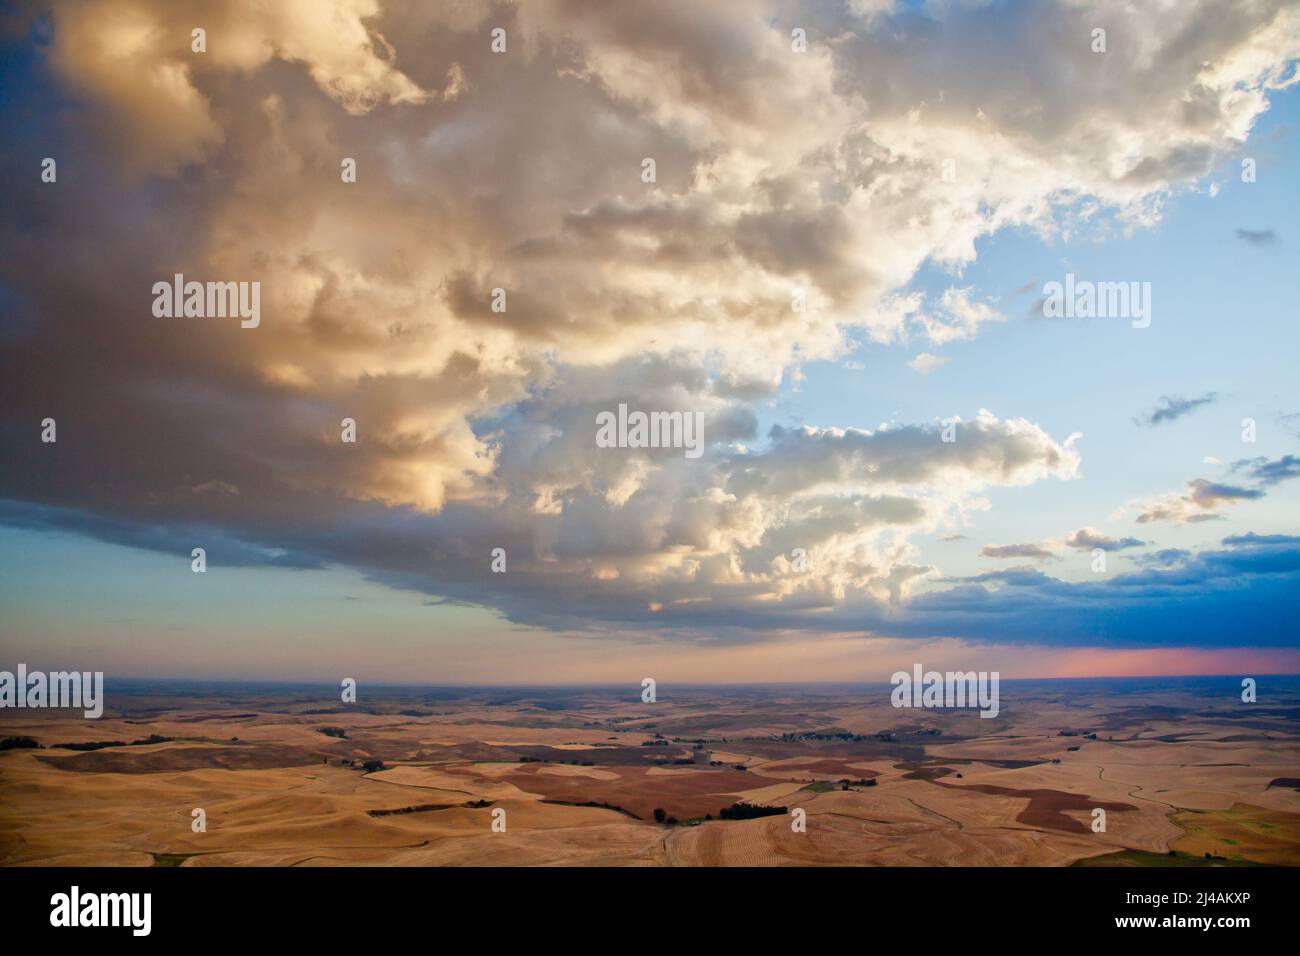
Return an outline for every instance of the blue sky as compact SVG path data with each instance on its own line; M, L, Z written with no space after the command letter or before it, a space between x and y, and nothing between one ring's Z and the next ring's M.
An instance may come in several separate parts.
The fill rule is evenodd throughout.
M947 286L970 286L1007 316L1008 322L984 326L977 338L935 349L919 338L911 347L865 343L846 358L866 367L848 369L842 361L813 362L762 415L763 424L839 425L873 429L882 421L911 422L971 416L982 406L1003 417L1024 415L1058 436L1082 431L1082 478L989 492L992 509L979 516L965 541L927 543L951 573L972 573L991 564L976 555L979 545L1060 537L1082 524L1119 536L1145 534L1129 517L1111 519L1125 502L1178 488L1190 478L1225 476L1227 467L1202 464L1207 455L1225 462L1294 453L1300 441L1300 421L1277 420L1300 409L1295 376L1300 354L1295 296L1300 254L1293 225L1300 221L1300 90L1275 95L1246 147L1223 161L1210 176L1170 200L1158 225L1127 234L1108 216L1101 236L1046 242L1025 230L1006 230L979 242L978 258L958 275L927 264L912 286L936 298ZM1151 281L1155 316L1149 329L1134 329L1121 320L1046 319L1033 314L1044 281L1063 280L1067 270L1081 278ZM1146 536L1162 547L1197 547L1258 527L1300 533L1300 511L1295 493L1284 486L1268 497L1227 513L1224 521L1162 529ZM1199 396L1217 391L1217 402L1169 425L1140 428L1132 422L1166 395ZM927 349L951 360L926 376L904 363ZM1051 570L1065 578L1088 577L1090 555L1079 554ZM1258 248L1236 237L1237 229L1275 231L1277 243ZM1242 444L1240 422L1248 416L1258 420L1257 444ZM1257 158L1257 182L1240 182L1240 159ZM1032 282L1033 292L1016 292Z

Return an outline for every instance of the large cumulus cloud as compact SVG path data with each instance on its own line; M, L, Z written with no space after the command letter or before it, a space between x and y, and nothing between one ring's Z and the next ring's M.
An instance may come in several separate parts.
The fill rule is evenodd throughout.
M856 335L890 343L919 332L936 345L973 336L1001 315L957 286L931 304L904 289L926 260L960 269L981 237L1011 225L1052 233L1091 228L1099 209L1122 228L1155 221L1166 199L1242 144L1272 90L1294 83L1300 19L1294 4L1189 2L1151 10L1080 3L948 4L920 12L890 5L754 2L450 4L366 0L220 5L94 0L23 13L9 27L35 36L30 112L6 99L5 138L24 145L0 160L13 195L3 227L5 443L18 454L0 477L8 521L58 526L187 554L190 528L209 528L232 562L349 563L393 584L496 607L514 620L570 628L622 621L702 632L714 627L902 627L911 587L932 572L910 539L985 505L984 490L1076 476L1074 436L1053 437L1014 409L977 413L946 443L939 422L858 431L838 424L757 434L755 407L806 361L840 355ZM214 320L153 319L148 289L179 271L190 278L261 281L263 321L255 331ZM707 455L596 448L593 416L620 403L704 414ZM1225 497L1218 488L1191 488L1188 521ZM32 173L44 155L59 159L58 185L41 184ZM35 446L35 422L58 419L58 444ZM491 547L511 555L507 577L487 572ZM341 418L358 421L358 444L339 442ZM1108 53L1090 52L1092 27L1108 29ZM190 52L191 29L207 30L207 53ZM343 158L357 161L357 183L340 182ZM807 30L808 52L791 50L792 28ZM507 33L507 53L491 52L491 29ZM642 181L644 158L656 160L656 182ZM493 289L506 290L507 310L492 310ZM965 619L929 617L960 633Z

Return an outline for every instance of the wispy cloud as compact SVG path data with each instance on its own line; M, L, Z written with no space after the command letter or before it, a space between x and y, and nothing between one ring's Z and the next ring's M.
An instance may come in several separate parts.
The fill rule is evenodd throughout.
M1134 419L1137 425L1152 426L1172 422L1193 412L1197 409L1210 404L1217 400L1218 392L1209 392L1197 398L1186 398L1176 395L1162 396L1155 409L1145 413Z
M1098 548L1109 552L1144 546L1146 542L1132 537L1113 538L1091 528L1082 528L1070 534L1065 541L1066 546L1073 549L1090 551Z
M1249 245L1256 247L1266 247L1275 245L1280 241L1274 229L1253 230L1238 228L1236 232L1236 237Z
M928 353L920 353L907 363L909 367L923 375L927 375L931 372L945 364L950 360L946 357L941 357Z
M1029 558L1037 560L1054 560L1059 556L1037 544L1029 543L1020 544L996 545L987 545L981 548L979 552L981 556L1001 559L1016 558Z
M1300 456L1287 454L1273 460L1263 457L1240 460L1233 464L1233 471L1245 471L1248 476L1265 486L1271 486L1300 476Z
M1166 521L1178 524L1189 524L1221 519L1222 515L1213 509L1265 497L1263 490L1212 482L1201 477L1187 482L1186 494L1172 493L1156 500L1136 505L1138 523L1149 523Z

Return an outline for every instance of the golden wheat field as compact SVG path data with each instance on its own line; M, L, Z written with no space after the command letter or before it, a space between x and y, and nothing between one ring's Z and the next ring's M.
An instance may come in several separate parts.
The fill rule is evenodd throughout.
M1224 681L1008 682L1000 720L984 721L973 711L894 709L880 688L685 688L649 704L620 690L385 690L348 705L331 703L328 688L239 688L195 694L147 684L120 695L99 721L55 711L6 711L0 730L0 864L7 866L647 865L696 866L852 865L856 866L1144 864L1207 865L1300 864L1300 741L1295 732L1300 697L1288 689L1270 703L1242 704Z

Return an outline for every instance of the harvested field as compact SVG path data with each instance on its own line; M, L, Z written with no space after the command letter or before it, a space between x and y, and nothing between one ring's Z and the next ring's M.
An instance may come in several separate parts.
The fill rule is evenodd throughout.
M0 736L32 738L40 746L0 750L0 865L556 865L1071 865L1202 865L1300 864L1300 746L1283 700L1253 709L1248 721L1282 729L1249 734L1238 710L1214 711L1186 689L1144 691L1151 704L1113 703L1098 694L1067 700L1049 684L1034 690L1004 690L1015 719L990 726L967 713L927 712L925 721L901 725L886 696L853 691L777 695L717 689L678 693L649 716L646 705L592 691L533 699L526 691L466 693L418 701L373 695L363 710L251 692L218 701L143 693L97 722L50 712L0 713ZM788 811L755 819L719 819L721 809L740 802ZM114 741L127 745L75 751L58 745ZM207 812L207 832L191 832L191 810ZM806 812L807 832L792 831L790 809ZM506 832L492 832L492 810L506 812ZM1107 811L1105 832L1091 830L1095 808ZM672 727L690 728L691 738L673 739ZM339 728L346 737L322 735L321 727Z

